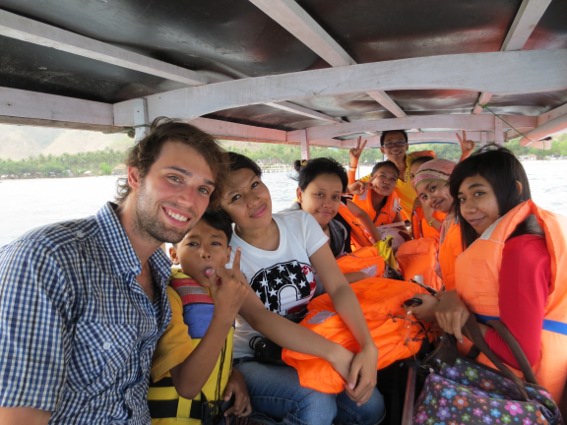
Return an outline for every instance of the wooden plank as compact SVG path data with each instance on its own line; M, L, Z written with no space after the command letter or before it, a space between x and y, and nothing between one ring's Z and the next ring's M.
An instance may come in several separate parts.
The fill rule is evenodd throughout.
M203 130L213 135L218 139L257 142L284 143L289 143L287 136L287 132L281 130L264 128L218 120L201 117L190 121L190 123Z
M121 48L64 30L8 12L0 10L0 35L39 45L52 48L114 65L153 75L170 80L179 82L190 86L206 84L208 79L193 71L173 65Z
M297 99L321 95L328 96L376 90L413 90L428 89L486 91L497 94L537 93L567 89L567 49L509 52L497 52L450 55L406 59L270 76L250 78L176 90L148 96L148 111L150 119L163 115L190 119L220 110L248 105Z
M9 123L14 123L18 121L23 124L36 125L41 122L50 123L67 123L67 125L56 125L77 129L112 128L116 130L113 118L113 108L111 104L22 90L0 87L0 122Z
M550 4L551 0L523 0L519 10L501 47L501 51L509 51L522 49L531 34L539 21ZM488 103L492 97L492 93L485 92L480 94L476 104L472 111L475 115L481 113L483 109L482 106Z
M252 3L302 42L333 67L337 67L355 64L356 63L340 45L293 0L248 0Z
M339 67L357 64L352 57L309 15L293 0L249 0L269 16L333 67ZM397 117L406 117L405 113L389 95L383 91L375 90L367 93L371 97Z
M336 137L345 136L366 131L370 132L401 129L429 128L434 129L448 129L450 133L454 134L456 130L478 131L494 131L494 115L486 115L448 114L446 115L438 115L416 116L405 118L359 121L348 123L308 128L307 132L310 140L327 139ZM507 115L503 118L514 127L536 127L537 117L511 115ZM427 137L427 132L425 132L423 137ZM408 135L413 136L414 132Z

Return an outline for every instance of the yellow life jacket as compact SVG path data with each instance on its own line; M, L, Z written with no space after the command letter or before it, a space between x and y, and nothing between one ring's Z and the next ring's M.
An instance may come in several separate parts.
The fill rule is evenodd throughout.
M467 306L481 321L499 317L498 295L499 291L499 278L503 249L506 241L519 224L532 214L536 217L545 234L545 242L551 258L551 283L545 308L543 328L541 338L541 358L534 368L538 382L549 390L554 399L559 403L567 381L567 219L537 207L532 201L526 201L511 210L488 229L458 257L456 265L456 291ZM481 354L477 360L487 364L491 362Z
M157 382L150 382L148 394L148 403L153 425L185 424L196 425L201 424L203 404L207 402L222 400L222 396L231 373L232 361L232 354L233 328L231 328L213 371L198 396L191 400L181 397L176 391L170 376L165 377ZM183 304L184 323L188 326L190 335L196 347L199 344L210 323L214 309L213 301L209 295L208 291L186 275L178 274L176 276L182 276L171 280L170 284L180 296Z
M408 153L405 160L405 171L404 175L399 177L396 183L395 193L399 196L402 210L402 218L405 220L410 220L413 204L417 196L417 194L411 182L410 173L411 165L415 159L424 156L430 156L435 157L436 155L434 151L430 150L425 150L423 151L419 151Z
M418 352L426 335L422 326L412 315L408 316L402 306L403 302L418 293L426 293L423 289L413 283L383 278L369 278L350 284L360 304L372 337L379 351L376 368L381 369L398 360L410 357ZM354 352L358 352L360 348L358 342L335 310L331 299L327 293L313 299L308 305L308 314L299 324L337 343ZM326 393L338 393L344 390L344 381L327 360L283 348L282 359L297 370L301 385Z

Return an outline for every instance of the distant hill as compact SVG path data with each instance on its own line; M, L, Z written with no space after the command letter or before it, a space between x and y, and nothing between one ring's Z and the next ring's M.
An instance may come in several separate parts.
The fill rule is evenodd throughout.
M125 134L105 134L98 132L25 126L7 125L0 125L0 159L7 159L18 160L41 155L50 155L58 156L64 153L72 154L109 149L117 151L126 151L134 141Z

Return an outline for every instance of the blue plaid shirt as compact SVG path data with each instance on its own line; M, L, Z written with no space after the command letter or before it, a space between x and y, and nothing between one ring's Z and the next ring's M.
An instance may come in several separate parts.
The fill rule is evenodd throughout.
M172 317L165 290L170 273L170 262L162 250L157 250L149 260L155 283L158 289L153 304L135 279L141 271L141 265L114 210L116 206L108 202L95 216L47 226L34 230L0 249L0 406L28 406L53 412L50 423L81 424L102 424L115 423L146 424L151 423L147 406L147 390L152 357L157 342Z

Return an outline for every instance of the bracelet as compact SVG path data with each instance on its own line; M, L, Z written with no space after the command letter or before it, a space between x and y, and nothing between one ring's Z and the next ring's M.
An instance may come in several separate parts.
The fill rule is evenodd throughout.
M356 170L357 168L357 166L354 166L354 167L350 165L349 164L349 169L352 170Z
M433 221L436 220L435 217L432 217L431 220L428 221L428 225L432 227L433 227Z

